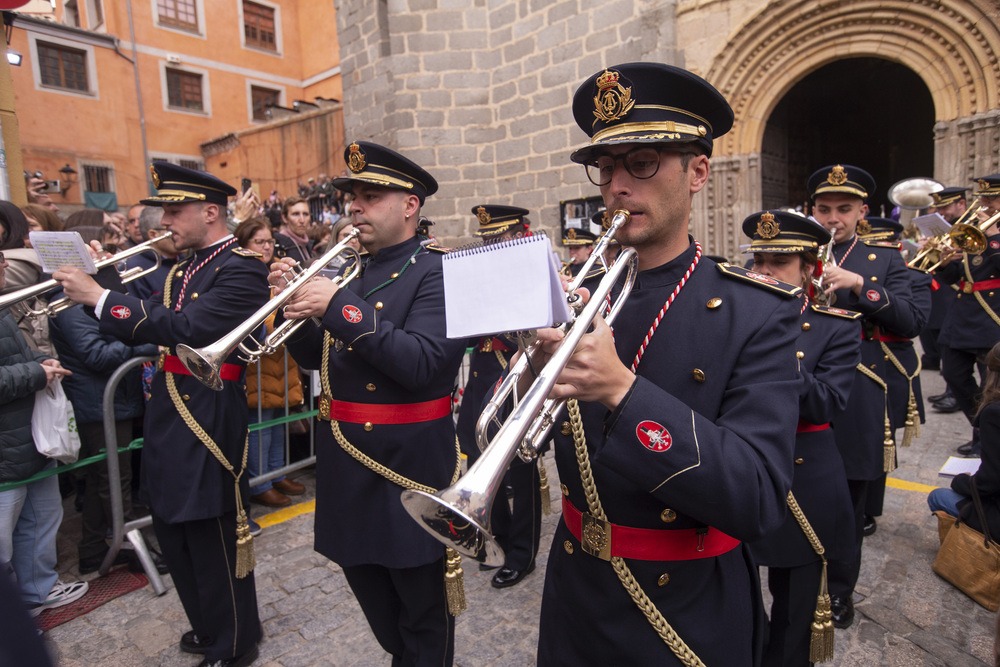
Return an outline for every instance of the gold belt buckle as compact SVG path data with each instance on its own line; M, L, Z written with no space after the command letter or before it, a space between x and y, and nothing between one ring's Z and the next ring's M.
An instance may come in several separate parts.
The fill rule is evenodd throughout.
M972 294L974 291L974 284L970 283L964 283L963 288L963 292L967 294Z
M319 417L321 420L330 421L330 399L325 396L320 396L319 401Z
M611 561L611 546L612 526L610 522L599 519L587 513L583 513L581 517L581 547L586 553L606 561Z

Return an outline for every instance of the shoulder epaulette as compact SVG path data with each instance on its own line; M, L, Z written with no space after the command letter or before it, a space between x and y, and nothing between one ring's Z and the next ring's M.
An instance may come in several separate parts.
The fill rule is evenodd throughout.
M447 254L453 251L452 249L434 244L427 244L425 249L432 251L442 254Z
M262 258L263 256L262 254L255 251L237 246L237 247L232 248L232 252L243 257Z
M803 292L802 288L789 284L759 273L754 272L744 268L729 264L717 264L718 270L723 274L730 277L740 279L752 284L769 289L787 296L798 296Z
M605 274L605 269L603 265L595 263L594 267L586 274L585 279L591 279L599 276Z
M856 320L862 317L861 312L846 310L843 309L815 304L811 304L811 309L815 312L843 318L851 320Z
M878 247L894 249L898 251L902 249L902 242L892 241L885 241L863 240L864 244L870 247Z

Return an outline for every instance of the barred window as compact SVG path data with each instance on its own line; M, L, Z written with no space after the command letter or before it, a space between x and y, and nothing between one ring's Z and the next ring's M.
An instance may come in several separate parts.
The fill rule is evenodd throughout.
M180 159L178 162L180 166L191 169L203 171L204 169L204 165L201 161L197 160L192 160Z
M103 193L112 192L112 177L113 173L110 167L91 165L83 165L84 179L84 187L85 191Z
M198 30L198 22L196 0L157 0L159 23L193 30Z
M167 69L166 74L168 98L168 105L172 107L195 110L203 110L202 75L195 73L172 69Z
M77 91L89 92L85 51L71 48L60 45L38 41L37 48L42 85Z
M267 119L266 111L269 107L278 105L280 100L280 91L254 85L251 85L252 116L254 120L262 121Z
M243 7L245 38L245 44L273 51L277 51L275 28L275 9L252 2L244 0Z

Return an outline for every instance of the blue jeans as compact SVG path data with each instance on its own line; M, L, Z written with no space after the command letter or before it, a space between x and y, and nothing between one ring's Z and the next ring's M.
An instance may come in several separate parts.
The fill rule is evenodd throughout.
M14 571L22 597L27 604L38 604L43 603L58 579L56 570L57 560L56 538L63 516L62 504L57 476L53 475L33 483L0 493L0 561L9 561ZM46 469L55 467L56 462L52 461Z
M280 468L285 465L284 437L285 431L285 424L280 424L249 433L248 470L251 478ZM284 475L250 488L251 495L259 495L271 489L273 482L284 480ZM261 409L262 421L266 422L283 415L285 411L281 408ZM258 423L256 409L250 408L250 425Z
M959 502L967 498L949 488L937 488L930 492L927 500L929 507L932 512L942 510L954 517L958 517L959 511L957 506Z

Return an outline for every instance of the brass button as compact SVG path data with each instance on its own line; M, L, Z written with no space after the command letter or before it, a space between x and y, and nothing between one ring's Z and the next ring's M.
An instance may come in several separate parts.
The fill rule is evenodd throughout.
M884 360L887 361L889 360L889 356L888 355L884 355Z
M565 484L560 484L561 492L564 496L568 496L569 493L568 488Z
M563 546L567 554L571 554L574 552L574 548L572 543L568 540L564 541Z
M376 311L380 311L383 307L383 303L380 301L375 304L375 309Z
M798 351L796 352L796 356L799 360L800 359L804 358L804 352L802 351Z
M373 430L373 424L370 422L366 422L364 425L364 431L369 432Z
M186 402L190 400L190 395L185 394L182 396L182 400Z
M657 580L658 586L662 587L668 583L670 579L669 573L662 573Z
M391 279L395 279L398 278L399 274L400 273L394 273L392 274L391 275Z
M704 383L706 379L706 375L701 369L695 368L692 372L693 379L699 383Z
M876 364L871 364L870 367L871 370L876 370L877 366Z
M370 392L372 392L376 390L376 386L372 383L368 383L365 388Z
M699 125L697 129L699 136L703 137L707 135L707 130L705 126L703 125Z
M873 253L871 254L869 254L868 257L869 261L875 261L877 257L877 255Z
M198 296L199 296L197 292L193 292L191 296L191 301L193 301L197 300Z
M803 458L797 458L794 460L795 464L802 464L804 460Z
M878 278L877 276L873 276L869 279L873 282L878 282Z
M803 331L808 331L812 328L809 322L805 322L803 323L802 323L801 327Z
M711 309L715 309L719 307L722 303L722 298L714 297L709 300L706 304L707 308Z
M665 509L661 512L660 516L660 520L666 523L670 523L676 520L677 516L676 511L669 509Z
M478 377L478 371L473 371L473 377Z
M564 421L561 426L560 429L561 434L567 436L571 434L572 430L570 423L568 421Z
M183 271L177 271L175 275L175 277L177 277L179 278L183 276Z
M994 291L993 293L992 291L988 293L989 298L994 296Z

